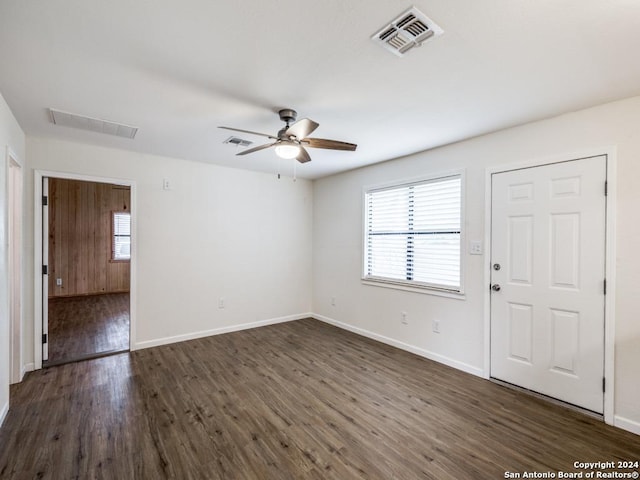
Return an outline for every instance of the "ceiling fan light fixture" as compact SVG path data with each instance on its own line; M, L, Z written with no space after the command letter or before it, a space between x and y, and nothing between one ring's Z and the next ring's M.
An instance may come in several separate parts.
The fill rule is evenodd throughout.
M276 141L241 151L235 154L241 156L261 151L268 148L275 147L275 152L278 157L285 159L295 159L302 164L312 161L305 147L338 150L355 151L358 145L340 141L309 137L309 135L319 127L318 123L306 118L296 121L297 113L291 109L283 109L279 110L280 119L287 124L277 132L277 136L241 129L223 126L217 128L266 137ZM290 124L293 120L296 123Z
M289 143L281 143L275 147L275 152L280 158L287 159L292 159L297 157L300 152L300 147L297 145Z

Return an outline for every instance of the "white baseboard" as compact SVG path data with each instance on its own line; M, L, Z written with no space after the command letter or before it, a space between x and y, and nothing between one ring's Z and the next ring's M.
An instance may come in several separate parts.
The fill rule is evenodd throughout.
M2 407L0 410L0 427L2 426L8 412L9 408L9 402L6 402Z
M614 418L614 426L628 431L637 435L640 435L640 422L632 420L616 415Z
M169 337L162 338L140 342L136 342L130 350L138 350L195 339L254 328L313 317L313 313L303 313L270 319L218 328Z
M477 376L482 377L484 373L482 369L450 358L397 340L335 320L325 316L317 314L310 315L316 319L335 326L342 329L355 333L415 354L437 362Z
M9 384L16 384L22 382L26 373L30 372L35 370L35 364L33 363L28 363L24 365L23 365L20 372L20 376L18 380L14 381L13 381Z
M27 372L31 372L35 370L35 364L33 363L27 363L22 367L21 374L21 382Z

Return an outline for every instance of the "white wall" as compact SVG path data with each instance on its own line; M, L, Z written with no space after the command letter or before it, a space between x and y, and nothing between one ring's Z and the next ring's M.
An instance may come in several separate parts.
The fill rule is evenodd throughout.
M282 180L262 174L161 157L44 139L27 139L26 210L29 214L25 236L30 243L26 258L25 335L28 341L25 361L33 361L33 221L33 168L135 180L137 185L138 289L136 341L144 346L253 321L294 316L311 311L350 327L368 332L473 373L481 373L484 366L483 257L465 255L466 299L460 300L362 285L360 281L362 248L362 186L463 168L466 172L466 240L484 239L485 167L543 158L615 146L618 160L617 217L617 257L615 418L627 427L640 429L640 321L640 298L635 291L640 282L640 255L633 250L640 244L640 190L636 186L640 172L640 96L500 132L314 182ZM0 108L0 142L19 144L13 148L22 159L26 158L19 145L24 137L2 101ZM0 405L8 395L8 362L0 361ZM0 171L0 214L6 219L5 168ZM441 320L441 334L431 333L431 319ZM170 178L174 190L162 191L162 178ZM408 312L409 326L400 324L400 311ZM3 292L0 313L6 319L6 296ZM227 307L220 311L217 304L219 296L225 297ZM5 343L6 320L0 326ZM1 260L7 261L3 240Z
M8 253L7 244L8 240L7 233L8 228L7 193L7 147L23 162L25 157L25 136L1 94L0 96L0 425L8 409L9 401L10 364L9 358L10 348L9 339L8 276Z
M408 157L318 180L314 185L314 295L314 312L329 319L366 332L474 373L481 373L484 367L484 269L482 256L464 255L466 299L461 300L364 285L360 282L362 265L362 187L373 184L462 168L466 170L466 240L484 239L485 195L485 168L510 163L541 159L565 154L568 160L577 152L616 146L618 163L617 214L617 287L615 329L615 415L617 424L640 433L640 295L636 292L640 282L640 187L640 96L629 99L498 132ZM434 334L431 329L432 318L441 320L441 334ZM400 311L408 312L409 325L401 325ZM331 306L330 297L336 297L336 306Z
M27 142L26 197L25 209L33 215L34 169L132 180L136 182L135 208L137 244L137 275L136 348L144 347L234 329L243 324L298 316L311 312L312 190L311 182L264 174L169 158L46 139L29 138ZM25 336L34 339L33 312L33 220L27 222L26 236L31 242L26 261ZM27 359L35 358L32 339L31 346L24 354ZM171 181L171 191L162 189L164 178ZM220 296L225 299L225 309L217 308Z

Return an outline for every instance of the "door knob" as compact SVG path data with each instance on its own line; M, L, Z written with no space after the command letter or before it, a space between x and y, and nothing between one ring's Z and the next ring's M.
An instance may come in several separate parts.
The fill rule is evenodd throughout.
M493 284L491 287L492 290L496 292L500 291L501 289L500 285L498 284Z

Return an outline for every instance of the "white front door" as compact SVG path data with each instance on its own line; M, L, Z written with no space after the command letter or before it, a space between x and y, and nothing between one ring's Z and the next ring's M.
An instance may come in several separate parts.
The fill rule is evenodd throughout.
M603 411L605 257L606 156L601 156L492 174L491 249L491 376L599 413Z

